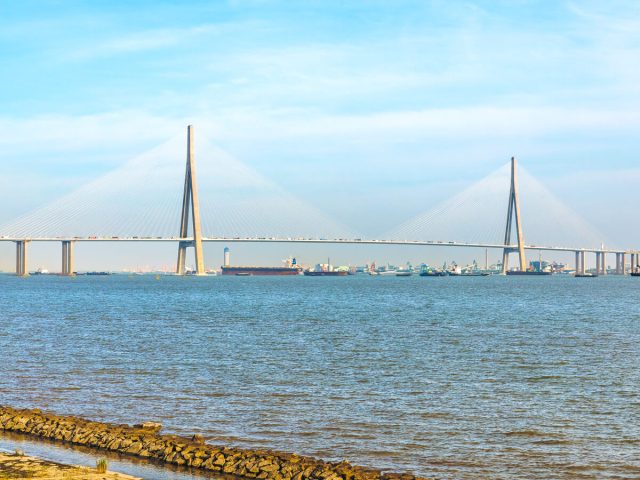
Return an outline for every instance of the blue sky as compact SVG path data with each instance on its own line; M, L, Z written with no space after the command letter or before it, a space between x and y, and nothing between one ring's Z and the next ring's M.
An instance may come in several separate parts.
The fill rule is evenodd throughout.
M0 111L1 223L68 192L180 133L190 121L212 142L298 196L361 232L383 231L423 211L501 166L515 153L527 169L588 220L622 244L632 246L640 231L632 219L638 204L640 123L640 3L636 1L520 1L452 1L289 2L29 1L0 3Z

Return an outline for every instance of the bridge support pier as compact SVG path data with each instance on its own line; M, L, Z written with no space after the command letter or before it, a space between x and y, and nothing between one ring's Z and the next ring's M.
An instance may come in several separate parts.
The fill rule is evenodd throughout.
M586 271L585 264L585 252L583 251L576 251L575 254L575 274L578 275L584 275Z
M194 148L193 135L193 125L188 125L187 152L187 158L180 230L180 238L185 239L188 235L190 211L192 214L193 240L184 240L179 242L179 246L176 273L178 275L184 275L186 272L185 260L186 262L186 251L187 247L194 247L195 253L196 275L205 275L202 241L199 204L196 177Z
M27 260L28 258L27 253L27 249L28 241L24 240L19 240L21 241L16 241L16 275L23 277L28 276L28 267Z
M520 271L525 271L527 270L521 219L520 214L518 193L517 170L517 163L515 157L511 157L511 183L508 206L507 220L505 234L504 245L510 245L511 239L511 229L513 221L515 215L517 240L517 249L505 247L503 251L502 274L506 274L508 270L509 261L508 257L511 252L518 252Z
M606 267L605 263L606 261L605 252L596 252L596 274L599 275L606 275Z
M638 269L638 254L636 253L631 253L630 256L630 273L635 273Z
M74 276L74 270L73 265L74 255L73 251L74 249L74 241L62 241L62 268L61 272L62 276Z
M624 275L624 257L625 257L624 253L616 253L616 261L615 274L618 275Z

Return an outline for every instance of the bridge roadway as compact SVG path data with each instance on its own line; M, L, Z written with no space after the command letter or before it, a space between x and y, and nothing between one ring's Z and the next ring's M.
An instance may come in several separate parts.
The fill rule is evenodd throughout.
M503 244L477 243L423 240L401 240L349 239L306 238L298 237L294 238L262 237L202 237L202 242L217 242L274 243L338 244L387 245L403 245L426 246L507 249L517 250L518 244L507 245ZM0 241L11 242L122 242L193 242L193 237L92 237L21 237L0 237ZM617 254L640 254L639 250L631 250L553 246L525 245L526 250Z

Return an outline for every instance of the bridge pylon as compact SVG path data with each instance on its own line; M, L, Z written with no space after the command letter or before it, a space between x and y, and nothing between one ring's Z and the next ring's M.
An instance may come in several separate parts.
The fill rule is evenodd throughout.
M194 148L193 135L193 126L189 124L187 139L187 156L180 229L180 240L179 244L176 274L183 275L187 272L185 268L186 252L188 247L194 247L195 253L196 275L205 275L201 228L199 204L196 177ZM193 240L183 240L188 238L190 215L192 219Z
M511 157L511 181L508 205L507 219L504 242L505 248L503 252L502 273L505 275L509 268L509 253L518 252L520 265L520 271L526 271L527 268L524 247L524 237L522 231L522 225L519 205L517 167L517 162L515 157ZM517 242L517 248L506 247L511 244L511 230L514 217L515 215Z

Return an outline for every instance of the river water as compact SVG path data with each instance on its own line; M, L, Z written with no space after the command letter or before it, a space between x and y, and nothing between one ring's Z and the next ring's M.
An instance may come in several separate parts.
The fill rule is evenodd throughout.
M136 423L146 420L161 421L166 432L204 434L210 443L273 448L382 468L444 478L640 478L640 279L615 276L577 279L570 277L379 277L357 276L334 278L286 277L220 277L124 276L66 278L47 275L25 279L0 274L0 404L39 408L106 421Z

